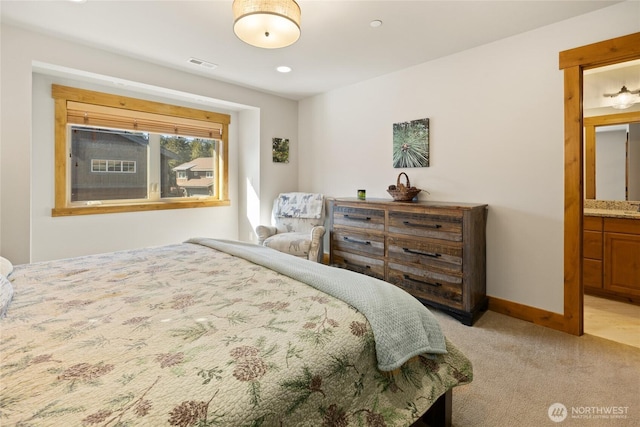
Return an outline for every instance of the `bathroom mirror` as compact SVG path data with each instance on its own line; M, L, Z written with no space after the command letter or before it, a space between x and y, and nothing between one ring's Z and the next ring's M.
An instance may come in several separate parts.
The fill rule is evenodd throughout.
M583 79L584 171L584 199L615 201L640 201L640 113L640 97L637 92L640 87L640 60L637 59L584 70ZM623 89L630 91L631 105L619 106L615 101L615 94Z
M585 199L620 201L640 201L640 110L632 112L584 118L585 154Z

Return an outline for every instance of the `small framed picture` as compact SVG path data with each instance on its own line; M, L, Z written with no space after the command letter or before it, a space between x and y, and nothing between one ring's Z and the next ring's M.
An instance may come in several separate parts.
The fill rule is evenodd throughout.
M289 140L285 138L272 138L272 158L274 163L289 163Z

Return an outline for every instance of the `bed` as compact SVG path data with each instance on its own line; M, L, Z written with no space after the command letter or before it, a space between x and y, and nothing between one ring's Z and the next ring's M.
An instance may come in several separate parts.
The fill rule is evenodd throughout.
M14 426L409 426L426 417L434 417L436 426L450 421L451 388L472 381L472 363L442 335L433 315L413 298L392 285L352 272L302 260L265 247L239 242L199 238L182 243L15 266L8 279L14 293L5 316L0 322L0 425Z

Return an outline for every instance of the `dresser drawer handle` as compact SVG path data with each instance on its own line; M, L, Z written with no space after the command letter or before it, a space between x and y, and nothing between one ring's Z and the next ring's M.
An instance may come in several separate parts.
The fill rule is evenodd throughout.
M369 241L364 241L356 239L351 238L347 236L345 236L344 235L343 240L351 243L353 243L365 245L371 245L371 242Z
M359 216L353 217L347 214L345 214L344 217L352 220L361 221L370 221L371 219L371 217L357 217Z
M420 284L424 284L429 286L438 287L442 286L442 284L438 282L432 283L430 282L417 280L412 278L405 274L403 278L407 281L416 283Z
M345 259L345 261L344 259L345 264L355 267L363 269L371 269L371 267L367 265L361 265L357 264Z
M431 257L436 258L441 257L441 254L437 253L433 253L417 251L407 248L403 248L403 251L406 253Z
M409 221L403 221L403 224L407 226L418 227L429 228L433 228L438 229L442 227L440 224L422 224L412 223Z

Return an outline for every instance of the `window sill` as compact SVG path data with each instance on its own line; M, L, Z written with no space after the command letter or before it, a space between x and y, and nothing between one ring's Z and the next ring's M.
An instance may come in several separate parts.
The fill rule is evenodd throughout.
M121 205L113 204L56 208L52 208L52 217L86 215L105 214L131 212L152 211L174 209L186 209L206 207L230 206L230 200L217 200L194 200L175 202L176 201L166 202L153 202L133 204L127 204Z

